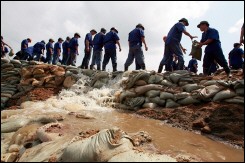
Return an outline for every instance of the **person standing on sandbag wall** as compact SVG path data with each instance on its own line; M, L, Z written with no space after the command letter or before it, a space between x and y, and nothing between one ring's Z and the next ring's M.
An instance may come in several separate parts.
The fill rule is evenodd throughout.
M51 64L52 63L53 55L53 51L54 49L53 44L54 40L51 38L50 38L48 43L46 45L46 63Z
M199 27L201 32L202 30L202 37L200 42L198 46L201 47L204 45L207 45L205 49L205 53L203 61L203 71L204 75L210 75L210 72L209 72L211 65L214 61L214 60L222 67L223 67L227 75L227 77L231 77L230 69L228 65L227 61L224 56L221 46L221 43L219 38L219 34L217 30L209 27L209 23L206 21L201 21L197 26L198 29Z
M61 37L60 39L59 37L58 42L55 43L54 48L54 52L52 64L54 65L58 64L56 63L59 62L59 58L61 54L62 41L63 42L64 41Z
M88 32L85 37L84 43L85 45L85 49L84 51L85 53L81 66L82 69L88 69L89 62L91 57L92 48L93 48L92 36L96 34L98 32L94 29L92 29L89 34Z
M231 69L236 69L234 70L241 69L243 67L244 61L243 62L244 55L244 51L240 48L241 44L239 43L234 43L233 47L234 45L234 47L230 52L228 58L229 56L229 65Z
M142 43L144 44L146 52L148 49L148 48L145 41L144 29L145 29L143 25L142 24L138 24L135 29L130 32L128 38L129 50L128 57L126 61L124 67L125 65L124 71L128 71L128 67L133 63L134 59L136 60L136 69L140 68L139 67L140 65L141 69L145 70L145 65L144 56L142 48Z
M37 42L33 47L33 57L35 61L40 61L41 57L41 55L44 55L45 46L45 42L43 39L41 42Z
M103 43L106 31L106 29L105 28L101 28L101 29L100 33L99 33L94 36L93 43L93 52L92 61L90 67L90 69L94 69L94 65L96 64L97 66L97 70L101 70L102 55L103 47L104 44Z
M67 63L69 59L68 51L70 38L68 35L66 38L66 42L65 40L62 44L62 55L63 53L61 64L63 65L67 65Z
M105 35L104 42L104 46L105 52L103 61L102 66L102 71L104 71L106 70L106 66L109 62L110 58L112 62L113 72L117 71L117 61L116 48L116 44L117 44L119 48L119 52L121 52L121 46L119 40L120 40L118 34L118 30L114 27L112 27L109 32Z
M12 51L12 48L7 44L3 41L3 36L1 36L1 58L7 57L6 56L6 55L9 51L9 49L5 46L8 46Z
M78 38L80 38L80 34L79 33L75 33L73 38L70 40L68 48L68 58L67 65L77 66L76 65L76 60L78 54L79 56L78 50L78 46L79 46L78 42Z
M29 58L30 54L28 52L28 43L31 43L32 40L29 38L25 39L21 42L21 48L22 58L21 56L20 60L25 60Z
M189 24L187 19L185 18L183 18L179 20L179 22L174 25L170 30L167 36L166 42L165 44L164 57L160 64L159 69L159 73L161 69L162 70L163 65L167 66L166 67L166 71L172 71L172 67L173 55L174 54L178 56L178 70L183 70L184 66L184 64L183 51L182 53L180 42L181 42L182 34L183 33L187 36L189 36L192 41L193 38L197 38L197 36L193 36L189 34L186 30L185 26L188 26Z

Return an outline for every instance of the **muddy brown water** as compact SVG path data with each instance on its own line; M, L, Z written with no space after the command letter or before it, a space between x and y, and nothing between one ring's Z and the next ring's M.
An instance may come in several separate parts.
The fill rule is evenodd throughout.
M223 161L221 162L244 162L244 149L239 149L227 144L222 143L208 138L202 135L176 128L171 127L158 120L150 119L139 116L132 114L113 110L109 112L94 112L90 111L91 114L97 118L93 119L86 119L74 118L74 116L68 115L67 116L63 123L69 125L72 130L70 132L77 134L81 131L89 130L94 129L103 129L115 127L118 127L128 133L135 133L139 131L146 131L149 133L153 140L152 142L157 149L172 156L185 155L200 161L217 162Z

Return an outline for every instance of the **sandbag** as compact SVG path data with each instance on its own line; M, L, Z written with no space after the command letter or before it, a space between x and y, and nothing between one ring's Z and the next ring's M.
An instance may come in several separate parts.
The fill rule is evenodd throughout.
M211 98L212 97L220 91L224 89L225 88L220 86L214 85L210 85L206 87L201 90L200 90L199 94L200 92L200 98L203 99Z
M160 99L165 100L170 99L174 100L175 98L173 94L166 92L161 92L160 95Z
M98 133L85 139L74 142L68 145L65 149L59 161L64 162L105 162L112 158L114 156L121 153L126 152L132 149L133 148L133 144L131 143L130 139L126 133L121 130L117 128L112 128L114 129L106 129L102 130Z
M145 95L150 98L152 98L160 95L160 91L158 90L151 90L147 92L146 93Z
M162 80L161 82L161 85L168 86L168 87L174 85L172 83L165 79L166 80Z
M161 85L152 84L148 84L150 85L140 86L135 88L135 91L137 95L141 95L150 90L162 90L163 89Z
M26 125L31 122L31 120L26 118L18 118L20 119L16 119L2 123L1 124L1 133L6 133L16 131L20 128Z
M163 154L164 155L156 154L151 154L140 152L135 150L132 150L116 155L109 160L107 161L110 162L177 162L177 160L167 155Z
M11 49L8 55L11 56L13 56L15 54L13 49Z
M150 74L146 72L137 72L137 74L131 73L129 76L128 80L126 82L125 88L127 89L132 88L135 84L135 82L139 80L143 80L147 82L148 82L149 78L150 78Z
M149 101L153 103L155 103L160 106L163 106L164 108L166 101L161 99L160 98L158 95L157 97L151 98L149 98ZM145 102L146 102L146 101L145 100Z
M188 84L182 87L186 92L193 92L191 91L196 90L202 88L204 87L202 86L200 86L195 83L196 84Z
M183 105L187 105L197 103L201 102L200 101L192 97L193 96L189 96L185 98L177 101L179 104Z
M244 98L239 96L235 96L235 97L223 100L225 101L225 102L239 104L244 104Z
M123 91L120 95L120 103L122 103L125 98L128 97L136 97L136 93L134 92L129 91L127 90L128 91Z
M175 101L171 99L167 99L166 104L167 109L168 108L178 107L181 105L175 102Z
M163 78L161 77L163 76L155 75L151 75L148 81L149 84L160 84Z
M149 108L153 109L157 107L158 105L155 103L143 103L145 104L141 107L145 108Z
M228 89L229 90L225 90L221 91L218 93L213 97L213 101L220 101L231 98L235 96L236 96L235 92L232 91Z
M236 94L241 95L239 96L244 96L244 88L239 88L235 90Z
M180 92L182 93L178 93L174 95L176 101L177 100L187 98L190 94L191 93L185 92Z
M126 98L125 102L123 103L131 107L140 107L145 101L145 97L136 97L134 98Z
M195 39L192 43L192 47L190 55L200 61L201 61L202 55L202 48L197 46L200 45L198 43Z
M170 80L174 83L176 84L180 81L179 80L182 76L182 75L175 73L171 73L169 76Z
M217 80L210 80L206 82L202 85L205 86L216 85L217 84Z

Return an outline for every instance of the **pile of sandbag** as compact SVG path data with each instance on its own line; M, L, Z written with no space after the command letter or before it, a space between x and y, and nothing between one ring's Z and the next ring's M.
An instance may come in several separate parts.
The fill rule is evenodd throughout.
M218 102L224 101L230 103L244 104L244 80L229 81L219 80L206 80L185 70L179 70L172 72L167 72L163 74L158 74L154 72L140 71L134 71L125 75L128 78L121 83L124 89L119 93L117 93L116 98L117 102L116 107L123 109L136 110L140 108L149 108L164 107L171 108L186 105L211 101Z

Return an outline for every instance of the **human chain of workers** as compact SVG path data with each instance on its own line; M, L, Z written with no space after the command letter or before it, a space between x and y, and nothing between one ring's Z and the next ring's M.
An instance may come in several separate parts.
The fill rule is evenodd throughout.
M210 75L216 71L219 64L222 68L223 67L228 77L231 77L230 68L235 69L243 68L244 51L240 47L244 42L244 25L241 29L240 43L234 43L234 49L229 54L229 66L224 56L219 38L219 34L217 30L209 27L209 23L206 21L201 21L197 26L202 33L202 37L198 45L200 49L203 45L207 45L205 49L205 53L203 61L203 71L204 75ZM75 33L73 38L67 37L65 41L60 37L53 47L54 40L50 39L46 46L46 58L44 57L45 41L37 42L31 51L28 47L28 43L32 41L29 37L21 42L21 51L18 52L14 58L21 60L34 60L56 65L59 62L64 65L69 65L76 66L76 58L79 54L78 49L78 40L80 37L80 33ZM113 71L117 71L117 62L116 43L121 51L121 46L119 41L118 30L113 26L107 34L106 29L102 28L99 33L93 29L88 33L86 34L84 42L85 46L85 54L80 68L85 69L95 69L94 65L97 65L97 70L101 70L101 62L102 64L102 71L104 71L111 58ZM167 36L162 37L165 43L165 49L164 54L158 69L158 73L161 73L164 65L166 71L181 70L185 69L183 54L187 50L180 45L182 34L183 33L191 39L198 37L194 36L187 32L185 26L189 25L187 18L182 18L171 28ZM126 72L135 59L136 70L142 69L145 70L146 68L144 60L144 56L142 48L143 43L147 52L148 48L145 39L144 31L145 29L142 24L138 24L135 29L130 32L128 37L129 49L128 57L124 65L124 70ZM197 60L194 57L189 61L188 70L197 73ZM3 42L3 36L1 45L2 51L2 58L8 53L8 49L4 46L10 46ZM89 61L90 63L92 48L93 50L92 61L89 68ZM62 61L58 58L61 54L61 48L63 53ZM102 56L103 46L105 51L103 61L102 60ZM93 41L91 37L95 34Z

